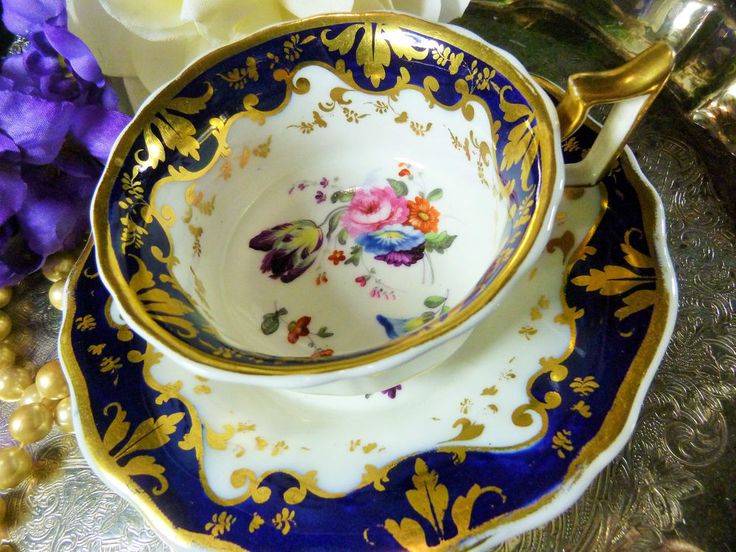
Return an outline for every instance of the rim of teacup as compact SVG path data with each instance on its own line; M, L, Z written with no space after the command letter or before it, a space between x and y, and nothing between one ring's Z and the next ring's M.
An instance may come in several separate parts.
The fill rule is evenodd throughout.
M357 13L331 13L275 24L208 53L188 65L174 78L151 95L118 138L111 152L92 201L91 210L91 225L96 248L96 259L100 276L131 326L148 340L177 357L200 366L255 376L299 376L332 373L367 365L374 366L384 365L387 359L407 360L406 352L423 345L438 345L471 327L461 328L468 320L475 319L498 297L524 265L542 250L537 243L554 208L553 196L561 178L562 165L556 117L549 99L520 62L511 55L462 28L427 21L404 13L384 11ZM352 23L387 23L443 41L500 70L521 94L532 109L537 119L535 130L539 137L539 154L542 166L534 210L528 229L502 271L470 302L440 321L434 321L420 331L402 336L370 349L314 359L295 357L263 355L279 359L279 364L271 366L226 358L205 353L189 345L164 328L150 316L133 292L119 265L113 247L108 214L112 190L132 146L153 118L193 80L216 64L274 38L332 24Z

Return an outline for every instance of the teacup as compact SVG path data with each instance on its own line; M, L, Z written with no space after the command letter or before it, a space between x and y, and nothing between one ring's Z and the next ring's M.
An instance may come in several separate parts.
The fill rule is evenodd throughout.
M512 284L531 267L548 241L564 184L593 184L620 151L628 134L664 84L672 65L672 50L659 44L617 70L571 77L557 111L545 93L515 58L461 29L430 23L400 13L332 14L276 25L207 55L182 72L140 110L115 147L94 199L92 216L100 273L132 329L203 377L323 393L367 393L390 387L443 361L457 349L474 325L490 314ZM580 164L564 166L560 141L581 124L591 104L617 101L594 147Z

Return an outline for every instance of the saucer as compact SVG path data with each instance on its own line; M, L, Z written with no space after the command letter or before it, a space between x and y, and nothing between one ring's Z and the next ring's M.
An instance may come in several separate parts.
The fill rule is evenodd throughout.
M90 245L71 277L61 341L62 359L73 389L77 433L83 452L102 479L138 507L167 542L178 549L258 550L262 549L343 550L491 546L549 520L571 505L629 438L644 395L672 331L676 308L675 278L665 246L661 204L628 150L620 163L596 188L567 188L546 253L508 297L499 314L477 328L466 344L445 364L382 393L355 397L325 397L217 383L188 375L124 325L100 279ZM585 127L563 145L567 161L575 161L592 141L596 131Z

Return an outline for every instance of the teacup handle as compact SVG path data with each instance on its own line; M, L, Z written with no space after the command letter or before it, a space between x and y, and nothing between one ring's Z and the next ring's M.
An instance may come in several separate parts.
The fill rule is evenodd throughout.
M583 161L566 165L566 185L593 185L607 172L622 150L629 136L636 127L668 79L674 65L675 51L664 42L657 42L625 64L611 70L574 74L568 78L566 91L557 107L561 136L563 140L577 130L584 122L588 111L594 104L615 103L598 136Z

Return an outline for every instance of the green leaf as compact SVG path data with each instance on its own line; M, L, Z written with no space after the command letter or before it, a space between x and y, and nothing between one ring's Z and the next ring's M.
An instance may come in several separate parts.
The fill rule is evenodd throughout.
M398 197L405 197L408 193L408 186L402 181L394 179L387 179L390 186L391 186Z
M357 268L362 257L363 249L360 245L356 245L351 248L350 253L350 257L344 261L344 264L354 264Z
M339 231L337 238L339 244L344 245L347 243L348 234L347 230L344 228Z
M334 333L328 331L327 327L321 327L317 333L318 337L326 338L330 337L334 335Z
M427 199L429 201L436 201L442 198L443 197L443 193L441 189L438 188L433 190L428 194Z
M276 313L279 316L283 316L287 314L289 314L288 313L287 309L282 307L277 310Z
M436 308L444 304L447 298L440 296L434 296L430 296L425 299L424 304L427 308Z
M355 191L345 190L335 191L331 196L331 202L334 203L340 202L345 203L350 202L355 194Z
M275 313L269 313L263 316L263 320L261 325L261 329L264 335L270 335L274 333L278 330L280 323L278 315Z
M457 236L455 235L449 235L445 230L440 233L436 233L432 232L425 235L425 252L437 252L442 253L452 245Z
M329 217L328 224L327 238L329 238L337 228L341 220L344 210L345 209L340 208Z
M441 314L445 314L450 311L450 307L446 305L444 305L441 310Z

